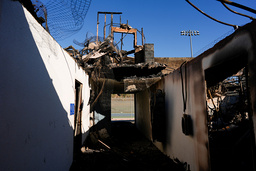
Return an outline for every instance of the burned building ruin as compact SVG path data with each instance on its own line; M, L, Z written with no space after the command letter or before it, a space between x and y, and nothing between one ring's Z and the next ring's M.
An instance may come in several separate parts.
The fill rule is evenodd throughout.
M0 133L2 137L0 141L1 153L0 163L4 170L68 170L83 150L94 151L85 147L90 139L109 149L109 145L104 143L104 139L115 132L111 118L111 94L134 94L134 125L144 137L154 144L159 150L186 170L198 171L235 170L255 171L256 91L256 22L254 21L236 29L234 33L228 36L195 58L155 58L154 53L154 44L145 42L145 36L142 29L135 29L127 23L113 23L113 17L120 16L122 12L97 12L97 36L87 36L84 42L74 41L83 48L78 50L72 46L62 49L38 19L17 1L3 0L0 4L0 18L1 63L0 70L3 82L0 87L1 99L1 126ZM111 16L110 24L104 22L103 37L99 36L99 15ZM133 49L123 50L122 42L127 34L133 36ZM105 27L110 27L110 34L106 35ZM121 34L121 39L116 39L115 34ZM12 51L13 47L19 47L17 51ZM129 128L126 133L124 137L129 135ZM141 36L141 45L137 40ZM13 160L18 162L13 166ZM96 115L103 116L96 119Z

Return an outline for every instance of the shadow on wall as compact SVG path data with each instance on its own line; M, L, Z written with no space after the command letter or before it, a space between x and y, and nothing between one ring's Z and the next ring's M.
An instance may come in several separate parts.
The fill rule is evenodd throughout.
M0 112L0 150L1 151L0 160L1 170L68 170L71 165L73 156L73 129L68 117L69 113L64 109L45 66L31 33L21 5L17 2L12 2L4 1L4 3L12 3L9 9L2 8L0 28L0 42L5 45L0 50L1 57L0 60L0 72L2 76L0 90L1 103ZM8 10L15 12L9 16Z

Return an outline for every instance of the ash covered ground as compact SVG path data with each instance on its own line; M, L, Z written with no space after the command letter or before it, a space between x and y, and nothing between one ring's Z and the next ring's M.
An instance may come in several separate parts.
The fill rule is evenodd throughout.
M89 170L93 169L96 170L126 171L130 170L137 171L135 170L146 171L180 171L184 170L184 166L180 163L178 164L162 153L147 139L136 129L135 125L130 122L112 122L112 131L111 136L96 142L95 140L90 140L89 143L87 141L87 147L76 157L70 170L72 171Z

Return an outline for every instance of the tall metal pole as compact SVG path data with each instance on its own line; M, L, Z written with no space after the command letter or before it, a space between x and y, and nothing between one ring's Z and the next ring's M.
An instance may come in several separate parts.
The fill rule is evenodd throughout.
M190 42L191 52L191 57L193 57L192 42L191 34L189 34L190 38Z
M98 35L99 25L99 11L97 14L97 30L96 41L98 44L98 37L99 33Z
M105 14L104 27L104 40L106 37L106 14Z
M191 53L191 57L193 57L192 41L192 37L191 36L195 35L193 36L199 35L199 31L195 30L194 31L190 30L186 31L181 31L181 35L184 36L182 35L189 36L190 36L190 41Z
M111 14L111 41L113 45L114 39L114 35L112 34L114 34L112 30L113 28L113 14Z
M141 28L141 32L142 42L143 47L144 45L144 35L143 28Z

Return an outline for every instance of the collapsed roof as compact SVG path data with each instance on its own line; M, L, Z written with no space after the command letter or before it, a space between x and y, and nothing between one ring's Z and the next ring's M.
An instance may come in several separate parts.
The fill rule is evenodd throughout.
M133 93L137 91L141 91L149 87L153 84L160 80L167 72L162 72L166 67L166 65L154 61L154 44L144 44L144 38L143 29L140 31L134 28L127 24L121 23L117 24L113 23L113 15L122 13L108 12L98 12L98 16L100 14L111 14L110 36L109 34L106 38L106 31L104 28L104 39L98 36L98 25L97 28L97 36L88 36L84 42L80 43L75 41L76 44L84 47L80 50L75 49L72 45L64 49L77 61L77 62L84 70L90 74L91 81L98 82L104 82L104 80L112 80L115 84L116 85L111 87L123 87L119 90L123 93ZM122 47L124 36L125 38L124 34L134 34L133 46L133 50L123 50ZM114 33L122 33L122 36L119 41L121 44L121 50L114 41ZM142 45L137 45L137 32L141 33L142 41ZM106 29L106 23L103 24ZM135 56L127 56L132 54ZM97 25L100 23L97 21Z

